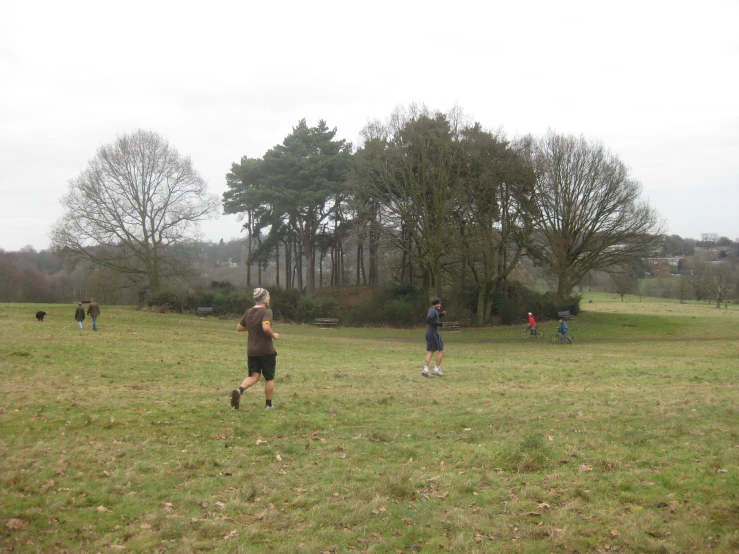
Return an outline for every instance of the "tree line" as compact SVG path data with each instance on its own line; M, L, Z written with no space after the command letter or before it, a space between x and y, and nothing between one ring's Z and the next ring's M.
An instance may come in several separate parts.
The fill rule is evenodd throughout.
M52 231L52 246L69 264L84 263L115 273L138 291L139 305L164 287L177 287L201 273L195 231L198 223L220 211L244 216L246 283L252 284L252 272L273 268L275 286L312 295L324 280L335 286L354 284L408 283L418 285L429 295L449 296L462 289L474 292L477 323L487 322L496 294L524 272L536 268L562 298L591 271L623 272L663 244L663 225L656 211L641 198L641 186L631 175L626 165L600 142L550 131L542 137L524 136L512 139L468 119L458 107L445 114L414 105L397 109L384 121L370 121L361 132L358 146L337 138L337 129L320 120L314 127L301 119L284 140L260 156L245 156L233 163L226 177L227 190L220 200L208 193L203 180L189 162L155 132L137 131L100 148L88 167L72 182L62 201L66 211Z

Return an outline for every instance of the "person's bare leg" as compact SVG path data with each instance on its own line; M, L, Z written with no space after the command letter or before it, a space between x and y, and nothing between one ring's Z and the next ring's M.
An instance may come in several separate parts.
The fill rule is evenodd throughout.
M444 350L440 350L437 354L436 359L436 365L434 369L433 374L442 378L445 374L441 371L440 366L444 356Z
M428 351L426 356L424 365L427 367L432 359L433 353L432 351Z
M275 387L275 381L273 380L268 380L266 381L265 382L265 398L268 402L272 400Z
M240 388L244 390L249 388L259 381L261 374L256 372L251 374L243 380ZM231 406L235 409L239 409L240 405L240 399L242 391L238 389L233 389L231 396Z
M259 373L251 373L248 377L244 379L241 385L241 388L248 389L259 381L261 374Z

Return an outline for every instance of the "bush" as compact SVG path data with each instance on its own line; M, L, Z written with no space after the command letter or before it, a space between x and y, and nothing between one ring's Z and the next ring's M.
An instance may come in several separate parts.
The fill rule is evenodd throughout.
M213 299L211 305L214 309L214 313L220 315L236 314L241 315L249 308L254 305L253 296L245 292L232 291L230 292L218 292L213 295Z
M426 294L422 288L411 284L391 284L376 290L370 300L356 304L349 309L348 317L351 323L359 325L373 324L377 325L410 326L423 324L425 320L425 315L428 308Z
M297 303L295 320L299 322L308 322L312 318L318 304L317 300L308 296L301 296Z
M273 288L275 289L269 289L271 298L270 303L275 319L291 321L298 321L297 317L298 309L298 300L304 296L299 290L291 289Z
M173 311L182 311L182 303L175 292L162 290L153 295L148 303L149 307L155 307L166 308Z
M557 319L559 311L568 311L573 315L577 315L580 311L580 302L582 297L578 295L572 295L565 298L558 298L556 294L552 292L539 293L530 289L522 284L515 282L510 282L505 287L493 292L492 314L500 315L502 323L507 324L525 321L527 317L527 313L532 312L538 319Z
M379 312L381 321L386 324L396 327L401 327L417 325L425 322L425 314L422 307L419 313L419 306L417 302L411 299L391 299L380 306Z

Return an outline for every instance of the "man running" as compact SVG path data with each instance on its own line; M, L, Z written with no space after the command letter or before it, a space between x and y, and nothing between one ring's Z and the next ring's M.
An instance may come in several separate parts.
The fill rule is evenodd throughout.
M277 354L272 341L279 339L279 334L274 332L271 325L273 314L270 308L270 296L268 290L261 288L255 288L253 294L255 306L247 310L237 325L237 332L248 332L248 339L247 352L249 376L244 379L240 387L232 391L231 406L235 409L239 409L241 396L245 390L257 383L263 374L265 381L265 409L274 409L272 401L275 385L276 358Z
M429 377L429 364L433 356L434 352L438 352L436 358L436 364L432 375L440 377L444 377L445 374L441 371L440 367L444 354L444 344L438 330L444 324L440 322L440 317L444 317L447 313L441 310L441 299L435 297L432 301L432 306L428 309L426 322L427 326L425 336L427 353L425 359L425 363L422 375L424 377Z

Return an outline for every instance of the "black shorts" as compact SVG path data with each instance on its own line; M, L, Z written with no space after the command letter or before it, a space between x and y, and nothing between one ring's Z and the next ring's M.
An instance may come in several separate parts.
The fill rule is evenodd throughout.
M258 373L262 375L267 381L275 379L276 361L276 354L268 354L270 355L256 356L248 356L248 364L249 374Z
M428 352L443 351L444 349L444 344L442 339L438 331L430 331L425 334L426 340L426 349Z

